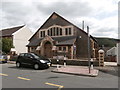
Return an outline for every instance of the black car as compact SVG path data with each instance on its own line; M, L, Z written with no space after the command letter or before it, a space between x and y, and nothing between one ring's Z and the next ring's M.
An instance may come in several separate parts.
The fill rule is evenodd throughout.
M33 67L35 70L40 69L49 68L51 65L51 60L39 55L32 53L21 53L18 57L16 61L16 67L21 67L23 65L28 65L33 66Z

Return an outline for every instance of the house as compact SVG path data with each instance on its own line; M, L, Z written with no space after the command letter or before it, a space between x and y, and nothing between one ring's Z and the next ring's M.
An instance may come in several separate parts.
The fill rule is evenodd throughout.
M111 49L107 50L106 55L108 57L108 61L117 61L117 47L112 47Z
M27 45L28 49L28 52L33 52L44 56L50 58L63 58L65 56L69 59L84 59L88 57L88 34L83 30L78 27L67 20L65 19L61 16L54 12L45 22L37 31L29 40L29 44ZM94 37L90 36L90 45L91 57L96 58L97 58L98 46L97 41Z
M107 56L116 56L117 54L117 47L113 47L106 52Z
M31 37L32 33L28 27L24 25L20 26L14 27L11 28L3 29L0 31L0 33L2 33L0 36L0 37L5 38L13 39L12 40L14 48L11 48L11 52L15 52L17 54L21 53L26 52L28 51L26 46L29 42L28 41L29 38Z
M117 64L120 65L120 42L118 43L117 44Z

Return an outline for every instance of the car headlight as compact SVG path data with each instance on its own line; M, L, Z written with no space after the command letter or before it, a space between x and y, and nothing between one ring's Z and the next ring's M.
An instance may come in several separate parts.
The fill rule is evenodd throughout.
M52 62L50 58L49 60L51 62Z
M40 60L41 63L47 63L43 60Z

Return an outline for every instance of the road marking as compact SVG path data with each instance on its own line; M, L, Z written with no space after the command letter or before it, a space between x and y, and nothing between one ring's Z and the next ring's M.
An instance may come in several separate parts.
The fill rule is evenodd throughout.
M17 78L25 80L32 80L30 79L29 79L21 77L17 77Z
M0 73L1 76L9 76L6 74Z
M62 90L60 89L64 87L65 86L54 84L46 82L45 84L53 86L59 87L58 90Z

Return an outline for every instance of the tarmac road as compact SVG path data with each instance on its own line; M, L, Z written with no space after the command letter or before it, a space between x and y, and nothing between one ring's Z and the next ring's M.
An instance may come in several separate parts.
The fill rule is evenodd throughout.
M16 68L16 65L14 64L0 64L0 68L2 65L2 72L0 72L0 78L2 75L2 88L55 88L55 90L61 89L61 90L65 88L118 88L118 82L117 67L110 67L104 70L99 71L99 75L96 77L79 76L73 75L72 75L57 73L50 72L56 67L50 67L49 69L41 70L35 70L31 68L26 67L22 68ZM110 68L110 72L109 70ZM112 69L112 73L111 71ZM105 71L106 70L108 71Z

